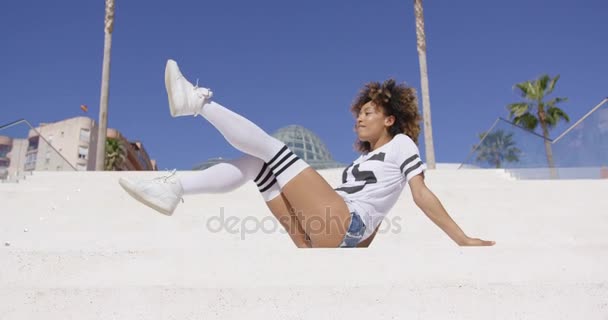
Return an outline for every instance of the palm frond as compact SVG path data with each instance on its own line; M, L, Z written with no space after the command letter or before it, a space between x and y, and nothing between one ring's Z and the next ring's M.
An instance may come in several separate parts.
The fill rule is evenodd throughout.
M547 123L552 127L556 125L560 120L564 120L565 122L569 122L570 120L569 116L562 110L559 108L555 107L551 107L547 110L546 114L547 118Z
M516 117L518 117L528 112L530 112L531 107L528 103L524 102L520 102L516 103L508 104L507 108L510 112L510 116L511 118Z
M123 141L118 139L112 138L108 138L106 141L106 153L104 163L105 170L109 171L113 171L120 170L122 165L126 160L128 150Z
M568 100L568 98L564 97L556 97L547 102L546 105L549 107L554 107L559 103L564 102Z
M503 130L498 130L489 134L483 133L479 134L480 137L485 137L485 139L481 141L476 148L477 154L476 160L479 162L485 162L492 166L497 168L501 167L504 161L511 162L519 161L519 155L521 151L515 147L515 141L513 141L513 133L507 133Z
M546 93L546 95L548 95L553 92L557 82L559 80L560 76L559 74L552 78L549 84L548 89Z
M547 74L542 74L537 81L535 81L537 85L538 93L546 93L547 87L551 79Z
M520 94L522 98L535 100L531 98L534 97L535 93L535 89L533 84L529 81L525 81L517 84L514 87L518 89L518 93Z
M529 112L526 113L520 116L514 118L513 121L516 124L525 128L529 130L535 130L539 122L535 115L534 115Z

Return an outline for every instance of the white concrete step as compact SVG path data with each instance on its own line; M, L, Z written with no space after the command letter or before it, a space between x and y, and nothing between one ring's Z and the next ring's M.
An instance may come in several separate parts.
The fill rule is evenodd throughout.
M471 170L456 172L437 170L428 174L428 183L455 220L468 234L497 241L497 246L486 248L462 248L457 246L414 205L407 189L389 215L372 246L367 249L296 249L270 214L254 185L250 183L228 194L187 196L172 217L163 216L131 199L117 184L118 176L143 174L136 172L37 173L29 181L8 187L0 184L0 319L305 319L309 318L430 319L605 319L608 314L608 203L608 180L518 181L504 178L500 172ZM218 228L217 220L222 215L238 219L235 228ZM341 172L322 172L328 181L336 181Z

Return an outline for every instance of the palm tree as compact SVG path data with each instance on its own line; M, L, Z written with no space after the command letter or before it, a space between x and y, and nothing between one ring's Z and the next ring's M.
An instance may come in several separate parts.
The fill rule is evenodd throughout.
M104 149L106 145L107 117L109 91L110 68L112 35L114 22L114 0L106 0L105 7L105 27L104 50L102 72L99 119L99 125L96 162L96 170L104 170L104 158L105 154Z
M489 134L483 133L479 134L479 138L481 139L481 143L473 148L477 151L477 156L476 160L480 162L486 162L488 163L496 168L501 168L504 162L518 162L521 150L514 146L517 144L513 141L513 133L506 133L502 130L497 130L498 131Z
M426 38L424 28L424 21L422 0L414 0L414 7L416 24L417 42L417 49L419 58L421 85L423 108L423 118L424 126L425 146L427 166L430 169L435 169L435 157L433 140L430 102L428 78L426 55Z
M549 130L555 127L560 120L570 121L569 116L561 109L557 107L557 104L568 100L565 98L557 97L545 102L545 98L554 91L556 84L560 77L559 74L553 78L545 74L535 80L522 82L515 85L517 91L525 101L516 103L509 104L507 108L510 112L510 117L514 123L532 131L540 124L542 132L548 164L553 178L557 178L549 134Z
M105 153L104 170L109 171L118 171L123 169L123 165L126 160L127 152L127 148L121 140L113 138L108 138L105 143Z

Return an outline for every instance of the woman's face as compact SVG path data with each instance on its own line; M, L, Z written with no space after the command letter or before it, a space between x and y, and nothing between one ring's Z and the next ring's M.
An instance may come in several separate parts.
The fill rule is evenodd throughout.
M366 141L371 143L376 141L385 134L389 134L387 129L394 123L394 117L385 115L382 108L377 106L371 101L362 106L356 119L356 123L355 127L359 140Z

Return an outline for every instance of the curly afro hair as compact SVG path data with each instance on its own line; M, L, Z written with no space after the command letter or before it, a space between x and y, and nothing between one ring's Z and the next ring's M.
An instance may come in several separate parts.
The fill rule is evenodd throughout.
M367 83L357 96L350 109L354 116L357 117L363 105L371 101L377 106L381 108L386 116L395 116L395 122L388 130L391 138L400 133L406 134L417 144L418 138L420 131L420 124L421 118L419 113L415 89L409 87L405 84L396 84L395 79L388 79L381 84L378 82L371 82ZM371 151L370 143L356 139L355 148L360 152L366 153Z

